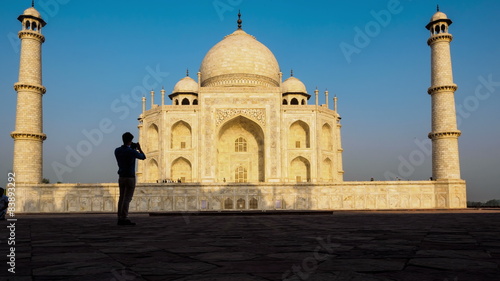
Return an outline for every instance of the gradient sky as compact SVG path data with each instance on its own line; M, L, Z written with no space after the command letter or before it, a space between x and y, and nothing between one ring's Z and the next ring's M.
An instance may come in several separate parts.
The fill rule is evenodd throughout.
M132 1L37 0L35 6L48 24L42 31L47 40L43 45L43 85L48 89L44 97L44 132L48 137L44 144L44 177L53 182L115 182L117 178L113 149L121 144L121 133L130 131L137 136L137 118L141 110L140 102L132 99L127 108L128 112L115 110L123 98L130 97L146 84L156 91L156 103L160 102L160 90L163 85L169 95L177 81L184 77L187 67L194 79L207 50L236 29L237 12L241 9L244 31L255 36L275 54L286 80L292 68L295 76L304 82L310 95L317 86L321 93L320 103L324 103L323 91L328 88L331 99L335 93L338 97L338 110L342 117L342 133L345 180L385 180L387 175L413 180L427 180L431 175L431 158L428 152L427 134L430 130L430 98L426 91L430 84L430 49L426 43L429 33L424 27L436 10L436 1L387 0L379 1L265 1L243 0L169 1L158 0ZM500 197L500 72L499 1L471 1L439 0L440 8L454 22L449 31L455 36L451 46L455 84L459 87L455 95L462 133L459 139L462 177L467 181L468 200L481 201ZM0 115L0 185L5 185L6 177L12 166L13 142L9 134L14 130L16 97L13 85L17 81L19 65L19 40L16 36L22 25L16 19L32 2L27 0L1 0L0 5ZM102 119L111 122L113 130L105 132L79 160L67 156L88 139L84 132L96 132ZM58 177L53 167L57 162L68 169ZM353 46L357 51L347 56L340 46ZM359 30L367 34L369 40L359 41ZM149 98L150 87L144 93Z

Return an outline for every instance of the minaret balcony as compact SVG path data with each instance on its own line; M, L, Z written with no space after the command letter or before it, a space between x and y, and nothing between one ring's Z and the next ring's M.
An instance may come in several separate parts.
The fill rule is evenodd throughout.
M14 84L14 88L16 92L23 91L29 91L44 94L46 93L46 89L44 86L31 84L19 82L18 82Z
M20 39L24 39L31 38L38 40L42 43L44 43L45 39L45 38L42 34L37 31L29 30L23 30L18 32L18 36Z
M428 134L428 138L432 140L434 139L451 138L457 138L461 135L461 131L457 130L456 131L438 132L432 132Z
M441 33L439 34L433 35L427 40L427 44L430 45L434 43L443 41L446 42L450 42L453 40L453 36L451 34L447 33Z
M429 87L427 91L429 95L442 92L455 92L458 88L456 84L451 84L453 85L442 85Z
M47 138L45 134L41 133L27 133L17 132L15 131L10 134L13 139L33 139L42 141L46 139Z

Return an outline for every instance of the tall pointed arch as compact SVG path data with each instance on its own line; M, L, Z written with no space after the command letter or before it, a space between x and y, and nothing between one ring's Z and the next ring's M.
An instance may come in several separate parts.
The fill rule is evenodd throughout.
M332 129L330 125L326 123L322 126L321 137L321 149L324 150L332 151L333 149L333 140Z
M326 157L322 162L321 169L321 173L320 178L325 182L332 182L333 180L333 163L330 158Z
M159 138L159 131L157 125L153 123L148 127L147 136L147 145L148 151L157 151L159 148L160 139Z
M151 159L148 161L147 178L147 182L155 183L155 182L159 181L159 170L158 163L155 159Z

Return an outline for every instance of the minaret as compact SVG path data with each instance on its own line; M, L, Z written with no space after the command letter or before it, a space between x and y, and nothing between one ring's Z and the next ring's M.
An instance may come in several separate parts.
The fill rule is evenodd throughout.
M150 91L151 99L151 109L155 108L154 107L154 97L155 93L153 89Z
M428 94L431 96L432 110L432 130L428 135L432 142L432 176L434 180L447 179L460 179L459 151L458 146L458 138L461 133L457 128L454 94L458 86L453 81L452 68L450 50L450 43L453 38L448 29L452 22L444 13L440 12L438 7L437 11L432 17L426 27L430 32L430 37L427 42L431 49L431 86L428 90Z
M319 101L318 97L319 91L317 88L317 86L314 92L315 94L315 98L316 106L320 105L319 104Z
M43 131L42 97L46 90L42 83L41 46L45 39L41 32L46 23L41 17L40 13L34 8L33 5L17 18L22 24L22 28L18 35L21 41L20 64L18 82L13 85L17 93L17 104L15 130L10 134L14 141L13 170L15 174L17 183L41 183L43 175L43 141L47 138Z
M329 96L328 98L329 93L328 90L325 90L325 102L327 109L329 106Z
M161 104L162 106L166 104L164 102L165 100L165 90L163 86L162 85L161 96Z

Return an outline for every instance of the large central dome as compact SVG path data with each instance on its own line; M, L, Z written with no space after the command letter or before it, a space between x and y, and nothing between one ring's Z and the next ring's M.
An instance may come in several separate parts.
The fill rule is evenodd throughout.
M239 29L226 37L209 50L202 62L200 67L202 87L229 87L234 86L267 87L279 87L279 75L280 69L277 61L272 52L264 45L255 39L255 37L246 33L245 31Z

